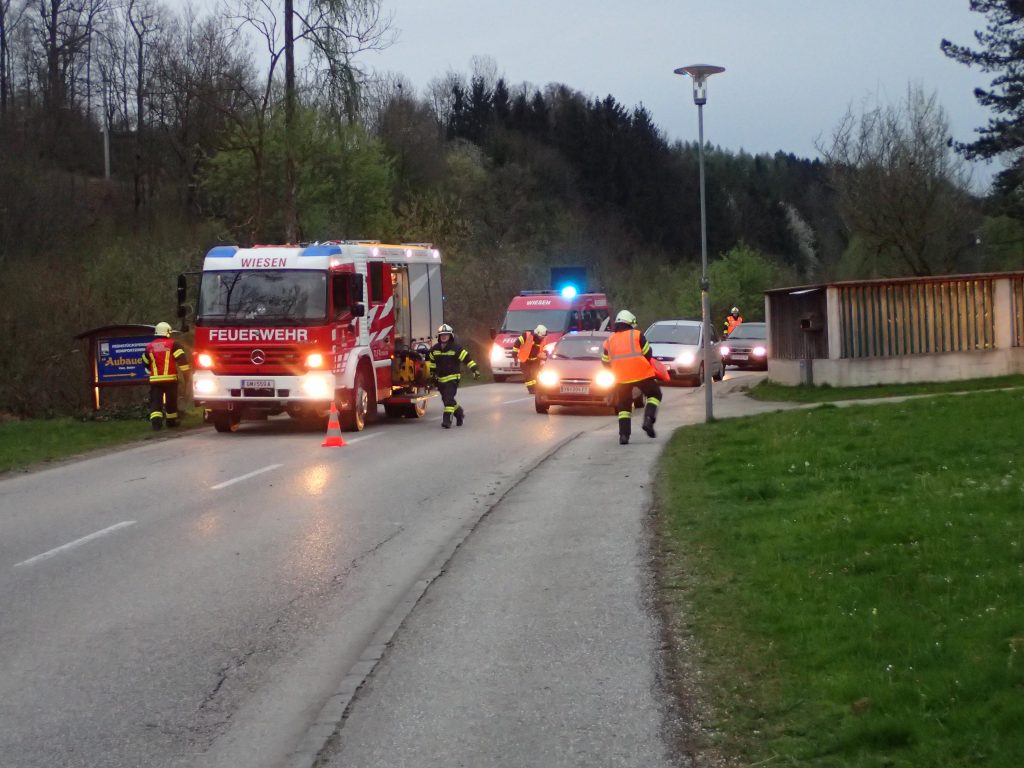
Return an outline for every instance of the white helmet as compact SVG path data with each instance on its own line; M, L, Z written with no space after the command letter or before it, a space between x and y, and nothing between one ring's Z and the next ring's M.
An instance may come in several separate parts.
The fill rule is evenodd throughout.
M631 325L636 325L637 320L634 314L627 310L620 310L616 316L615 323L625 323Z
M154 332L157 336L161 336L170 337L172 330L170 324L163 322L159 322L154 328Z
M542 337L547 336L548 330L544 324L538 324L533 331L533 335L537 337Z
M741 313L738 307L732 307L731 312L732 316L737 316Z
M449 324L443 324L438 327L437 332L438 337L444 334L454 336L454 329Z

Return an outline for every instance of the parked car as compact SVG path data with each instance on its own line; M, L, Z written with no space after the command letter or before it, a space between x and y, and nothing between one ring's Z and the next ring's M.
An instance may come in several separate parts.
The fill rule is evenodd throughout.
M557 341L539 371L535 391L535 410L539 413L547 413L551 405L600 407L615 411L615 376L601 361L603 343L612 334L608 332L592 331L566 334ZM634 390L634 407L643 407L643 396Z
M768 349L766 324L762 322L744 322L736 328L720 346L722 359L726 365L731 365L740 368L767 370L768 366Z
M653 323L644 334L652 349L652 355L666 366L673 381L686 381L696 386L702 384L705 376L701 345L701 320L664 320ZM721 381L724 375L725 366L720 353L716 330L712 326L709 339L711 346L712 376L715 381Z

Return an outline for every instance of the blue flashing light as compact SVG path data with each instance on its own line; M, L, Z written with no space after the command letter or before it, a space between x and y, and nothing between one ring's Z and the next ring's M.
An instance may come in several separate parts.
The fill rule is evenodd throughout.
M576 296L578 292L575 286L571 285L567 285L561 288L561 294L564 298L568 299L572 299Z
M320 257L337 255L342 252L341 246L337 244L331 243L329 244L317 244L306 247L300 252L299 256L304 257L308 256L315 257Z
M238 246L217 246L210 249L207 254L207 258L230 258L234 257L238 250Z

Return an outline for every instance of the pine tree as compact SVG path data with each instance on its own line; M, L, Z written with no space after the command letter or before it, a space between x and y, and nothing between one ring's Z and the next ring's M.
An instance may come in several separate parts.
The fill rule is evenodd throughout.
M1009 155L1010 165L996 176L996 191L1007 197L1017 216L1024 218L1024 0L970 0L970 10L985 15L988 21L985 30L976 32L977 49L943 40L940 46L945 55L965 65L978 67L985 73L996 73L989 89L975 88L975 96L979 103L995 111L986 127L977 129L979 138L969 143L956 143L957 150L970 159L987 159Z

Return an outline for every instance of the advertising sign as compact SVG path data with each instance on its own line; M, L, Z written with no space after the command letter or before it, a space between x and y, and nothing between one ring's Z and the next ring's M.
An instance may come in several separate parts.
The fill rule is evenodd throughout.
M96 345L97 367L97 383L102 384L123 382L140 383L148 382L148 374L142 358L146 345L155 338L150 335L146 336L98 339Z

